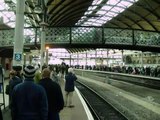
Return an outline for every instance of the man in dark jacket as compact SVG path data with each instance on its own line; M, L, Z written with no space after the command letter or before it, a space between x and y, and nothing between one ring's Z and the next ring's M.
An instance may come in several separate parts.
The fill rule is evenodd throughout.
M11 72L10 70L10 76L9 87L8 91L9 97L9 106L10 108L11 100L12 92L14 88L17 84L21 83L23 81L18 77L16 75L16 71L12 70Z
M48 116L48 108L47 97L44 88L39 85L35 84L33 79L35 74L36 69L32 66L29 65L24 68L24 78L25 76L24 82L19 84L15 86L12 93L12 97L11 110L12 120L47 120Z
M46 92L48 100L48 106L49 110L48 115L48 120L60 120L59 116L59 112L63 109L64 105L64 102L62 92L60 87L59 84L51 80L53 79L50 79L50 70L47 68L45 68L42 72L42 78L39 83L39 84L43 86Z
M75 84L74 86L74 81L78 80L77 79L76 75L74 73L73 68L69 68L68 71L68 73L65 77L65 105L66 107L68 103L68 107L74 107L73 103L72 105L72 101L74 89Z

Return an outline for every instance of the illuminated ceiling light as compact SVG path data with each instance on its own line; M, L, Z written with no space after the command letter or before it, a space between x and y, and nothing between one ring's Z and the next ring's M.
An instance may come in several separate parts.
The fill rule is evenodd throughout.
M46 50L50 49L49 48L49 46L46 46Z

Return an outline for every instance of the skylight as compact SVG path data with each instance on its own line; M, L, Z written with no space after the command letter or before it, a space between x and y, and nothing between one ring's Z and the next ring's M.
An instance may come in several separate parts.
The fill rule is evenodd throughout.
M11 27L12 28L16 27L15 26L16 14L15 16L16 1L17 0L12 0L12 3L8 4L10 3L7 4L7 2L6 4L4 0L0 0L0 17L4 18L3 19L3 23ZM24 25L26 27L31 26L30 20L29 22L26 23L26 21ZM27 18L26 16L25 19Z
M84 16L82 16L80 20L76 23L76 25L87 26L93 25L94 26L101 26L107 22L108 21L115 17L120 13L121 13L126 9L128 8L136 2L139 0L109 0L105 3L104 4L103 0L94 0L92 3L92 4L84 14ZM99 5L103 6L99 9Z

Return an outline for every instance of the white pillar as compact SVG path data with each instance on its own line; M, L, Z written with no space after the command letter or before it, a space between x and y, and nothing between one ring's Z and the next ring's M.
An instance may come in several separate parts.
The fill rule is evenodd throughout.
M97 50L95 50L95 65L97 65Z
M109 66L109 49L107 49L107 66Z
M87 59L87 50L86 52L86 66L88 62Z
M77 65L79 65L79 53L77 53Z
M48 62L49 58L48 60L49 54L48 53L48 49L46 49L46 64L48 67Z
M141 52L141 67L143 67L143 52Z
M42 66L44 65L44 61L45 47L45 37L46 39L45 29L46 28L42 27L41 36L41 52L40 50L41 55L40 66L40 70L42 70Z
M24 31L24 16L25 4L25 0L17 0L16 13L16 22L15 29L14 42L14 46L13 61L13 66L20 66L18 65L22 66L23 64L23 59L22 61L23 55L23 49L24 33L23 35Z
M23 56L24 59L24 63L22 64L26 65L27 58L27 54L25 53L23 54L24 58Z
M122 49L121 53L122 51L121 61L122 63L122 67L124 62L123 59L123 55L124 51Z
M72 57L70 53L70 60L69 58L70 62L70 67L72 63L71 62Z

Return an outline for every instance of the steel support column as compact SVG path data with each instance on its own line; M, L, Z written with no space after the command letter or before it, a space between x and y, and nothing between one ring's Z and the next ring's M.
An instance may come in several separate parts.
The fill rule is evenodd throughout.
M14 46L13 61L13 66L23 66L23 54L24 34L23 35L24 31L24 16L25 4L25 0L17 0L16 13L16 22L15 29L14 42Z

